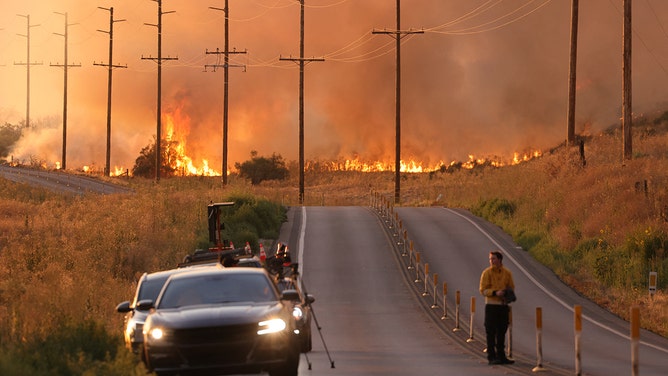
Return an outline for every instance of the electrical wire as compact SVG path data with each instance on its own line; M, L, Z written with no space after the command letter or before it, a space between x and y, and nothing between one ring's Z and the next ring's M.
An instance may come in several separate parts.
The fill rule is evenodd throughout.
M515 23L538 11L551 2L553 0L546 0L534 8L527 11L521 14L517 14L525 8L539 0L531 0L512 11L496 18L490 21L485 22L481 24L456 30L448 31L441 31L436 28L429 28L425 29L425 32L453 35L467 35L491 32ZM497 3L483 10L489 10L492 6L499 4ZM504 21L502 20L512 17L510 20ZM477 12L476 16L482 14ZM473 17L469 17L466 19L470 19Z

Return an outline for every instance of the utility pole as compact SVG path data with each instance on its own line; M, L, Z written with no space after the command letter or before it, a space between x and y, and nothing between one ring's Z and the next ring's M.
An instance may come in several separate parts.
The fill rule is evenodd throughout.
M42 62L36 63L38 62L30 63L30 31L31 27L36 27L40 25L30 25L30 15L16 15L20 17L25 17L27 20L27 30L26 34L17 34L20 36L26 37L27 43L27 58L26 63L13 63L16 65L26 65L27 77L27 88L26 93L27 97L26 102L26 115L25 126L27 129L30 125L30 69L31 65L42 65Z
M299 0L300 4L300 58L280 58L280 60L291 61L298 62L300 71L299 96L299 167L300 171L299 186L299 204L303 206L304 198L304 170L305 166L304 159L304 71L305 63L317 61L322 62L324 58L316 58L304 59L304 0Z
M222 184L226 186L228 182L227 169L228 145L228 116L229 112L228 99L229 73L229 54L245 54L247 51L229 51L229 1L225 0L225 4L224 9L213 7L208 7L211 9L225 12L224 31L224 51L222 52L224 59L222 66L224 70L224 88L223 111L223 135L222 158L222 167L221 171L222 177ZM208 67L212 67L215 73L216 68L221 67L220 63L212 65L205 65L205 72ZM215 52L204 51L207 54L211 54L220 55L221 53L217 48ZM233 65L236 67L245 67L242 65Z
M386 34L396 39L396 106L396 133L395 168L395 189L394 200L395 204L400 204L400 194L401 144L401 39L406 36L412 34L421 34L425 32L422 30L417 31L411 30L401 30L400 4L400 0L396 0L396 30L392 31L385 30L383 31L372 30L372 34Z
M632 0L624 0L623 45L623 76L622 89L623 93L622 106L622 128L623 150L623 160L628 160L632 159L632 78L631 74L632 70Z
M64 37L64 64L61 65L57 64L50 64L54 67L62 67L64 72L64 84L63 107L63 131L62 152L61 169L66 171L66 151L67 129L67 105L68 71L68 67L81 67L81 64L68 65L68 29L70 25L68 22L68 14L64 13L54 12L57 14L63 15L65 18L64 34L53 33Z
M158 65L157 88L157 121L156 140L155 151L156 155L155 170L155 179L158 183L160 179L161 163L161 90L162 60L177 60L178 58L167 57L165 58L162 57L162 14L174 13L174 11L162 12L162 0L151 0L157 2L158 6L158 24L151 24L145 23L145 25L154 26L158 28L158 58L149 57L142 57L142 60L148 59L156 61Z
M576 81L577 59L578 26L579 0L572 0L571 21L570 44L570 58L569 73L568 96L567 127L567 145L572 146L575 140L575 115L576 93Z
M114 22L122 22L126 19L114 20L114 8L112 7L108 8L98 7L100 9L109 11L110 15L109 31L101 30L98 29L97 31L109 34L109 40L108 63L94 63L94 65L107 67L108 71L107 110L107 115L106 124L107 128L106 141L106 154L104 176L111 176L110 165L111 133L111 115L112 81L112 73L114 68L127 68L127 65L123 66L113 64L113 28Z

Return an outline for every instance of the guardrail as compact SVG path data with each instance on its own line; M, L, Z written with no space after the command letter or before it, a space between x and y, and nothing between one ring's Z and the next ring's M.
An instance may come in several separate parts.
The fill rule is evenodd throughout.
M416 289L423 298L430 299L427 303L435 313L437 308L442 308L441 321L445 327L450 317L448 311L447 298L448 290L446 280L440 286L438 273L430 273L430 267L419 251L415 250L413 241L409 237L407 230L403 229L403 223L395 211L391 200L377 192L372 192L370 201L370 205L384 221L389 231L396 239L396 248L409 274L416 284ZM640 313L638 306L632 306L631 311L631 332L630 336L632 357L631 362L631 372L633 376L638 376L639 362L638 358ZM526 372L532 373L544 371L549 371L553 373L574 374L564 372L564 370L548 369L543 366L542 339L542 307L536 307L536 366ZM580 344L582 328L582 307L574 304L574 322L575 363L574 375L582 375ZM475 297L471 296L469 311L468 337L464 338L460 336L466 343L472 343L476 341L474 333ZM455 291L454 322L451 332L458 332L462 330L460 319L461 311L461 296L460 291ZM512 308L511 306L507 336L507 357L512 358ZM440 302L443 307L438 307Z

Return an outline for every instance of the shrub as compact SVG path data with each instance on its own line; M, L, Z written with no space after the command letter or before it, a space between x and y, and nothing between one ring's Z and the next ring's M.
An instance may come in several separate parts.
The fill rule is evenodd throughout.
M496 198L489 200L484 200L478 203L476 207L472 208L473 213L484 218L489 219L494 219L500 216L504 219L510 218L515 214L516 205L510 201L504 198Z
M241 163L236 163L235 166L239 171L240 176L251 180L251 184L256 185L266 180L285 180L289 175L289 171L286 166L286 164L281 155L274 154L269 158L257 156L257 151L251 151L251 160Z

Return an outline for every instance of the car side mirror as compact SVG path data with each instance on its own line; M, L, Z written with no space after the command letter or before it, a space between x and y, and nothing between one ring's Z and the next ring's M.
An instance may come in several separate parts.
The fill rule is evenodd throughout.
M125 301L117 305L116 310L117 312L121 313L125 313L129 312L133 310L130 306L130 302L129 301Z
M153 300L147 299L145 300L140 300L136 305L135 309L145 311L147 311L153 308L155 308Z
M297 290L291 289L287 289L282 292L281 296L281 300L299 301L300 299L299 292L298 294Z
M313 295L309 294L307 294L305 298L305 304L308 305L313 304L311 303L315 302L315 297Z

